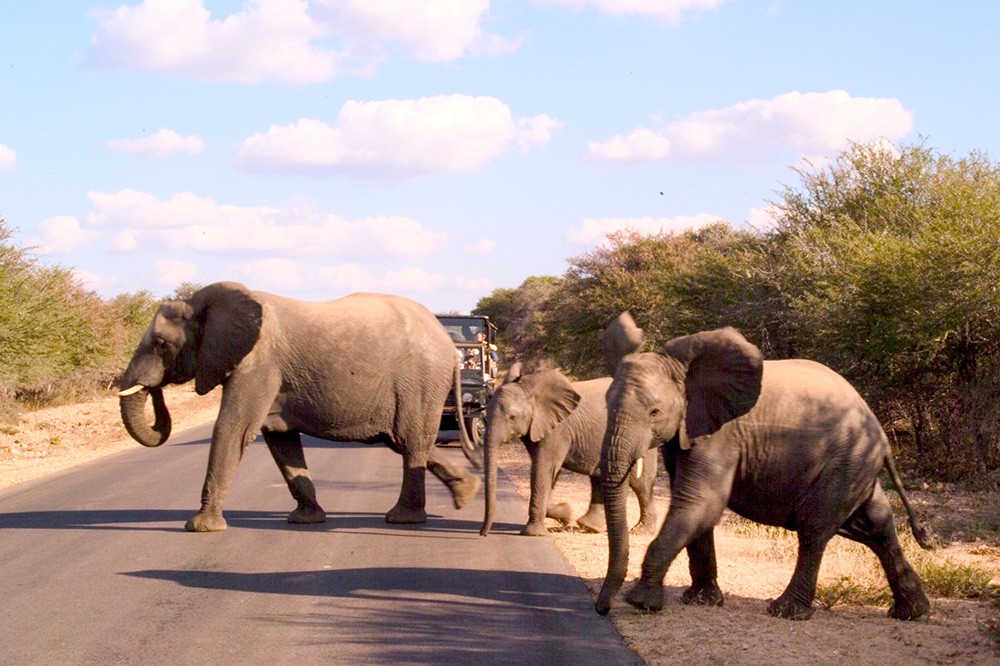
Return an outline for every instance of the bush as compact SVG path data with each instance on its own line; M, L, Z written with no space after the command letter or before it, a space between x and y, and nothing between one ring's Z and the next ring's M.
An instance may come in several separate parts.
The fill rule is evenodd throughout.
M112 387L149 320L156 303L148 293L120 296L107 303L81 286L68 268L41 266L24 250L9 242L11 232L0 219L0 420L13 420L22 408L33 408L87 398Z

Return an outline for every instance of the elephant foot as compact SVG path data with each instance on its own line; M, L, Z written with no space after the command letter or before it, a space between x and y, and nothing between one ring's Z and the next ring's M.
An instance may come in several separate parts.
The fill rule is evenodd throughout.
M626 595L625 600L633 606L641 610L649 612L657 612L661 611L664 605L664 590L662 585L650 583L643 579L639 579Z
M925 620L930 616L930 605L929 601L922 591L919 591L919 596L915 599L909 599L902 596L893 599L893 603L888 610L887 615L892 618L906 621Z
M808 606L782 596L768 603L767 612L770 616L799 621L811 619L814 611L811 605Z
M724 598L723 594L715 581L704 585L693 585L683 592L681 599L682 603L689 605L700 605L721 607L724 603Z
M547 536L549 533L543 522L530 522L521 529L520 534L526 536Z
M606 520L603 505L591 505L587 513L577 519L577 523L585 532L599 533L607 531Z
M387 523L394 524L417 524L426 522L427 518L426 510L420 509L415 509L398 504L386 514L385 519Z
M203 512L199 512L187 521L185 525L185 529L190 532L210 532L223 531L227 529L227 523L221 514L207 514Z
M452 493L454 505L456 509L460 509L467 505L476 495L482 483L479 477L471 474L450 483L449 487Z
M324 523L326 519L325 511L315 502L310 504L300 504L296 509L289 513L287 520L292 524L313 524Z
M655 517L651 519L643 517L635 526L631 528L630 533L634 535L652 535L656 533L657 529L657 521Z
M555 520L566 526L571 526L574 522L572 516L572 508L570 504L566 502L562 502L550 505L546 510L546 516Z

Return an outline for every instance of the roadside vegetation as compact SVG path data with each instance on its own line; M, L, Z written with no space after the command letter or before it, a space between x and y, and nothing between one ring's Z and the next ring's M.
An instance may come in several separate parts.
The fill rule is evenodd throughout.
M82 287L69 268L41 265L29 250L13 244L11 229L0 218L0 423L15 421L22 411L79 401L106 394L112 389L160 301L148 291L124 293L107 300ZM194 285L181 284L175 292L176 296L191 291Z
M1000 167L978 152L959 158L941 155L923 145L893 146L882 143L851 146L826 166L797 170L798 184L780 189L771 203L773 225L759 229L737 228L724 221L696 230L651 237L619 232L600 247L570 260L564 275L529 277L520 287L497 290L480 300L474 313L489 315L498 326L507 361L519 360L528 369L556 366L582 380L599 375L598 333L623 310L629 310L646 335L649 350L676 336L727 325L737 327L771 359L802 357L821 361L848 377L878 414L907 470L929 480L995 488L1000 480L1000 217Z

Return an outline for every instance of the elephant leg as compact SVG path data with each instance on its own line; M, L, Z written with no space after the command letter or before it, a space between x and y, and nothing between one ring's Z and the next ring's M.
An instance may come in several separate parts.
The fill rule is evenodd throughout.
M930 611L930 603L924 592L920 578L906 559L899 542L893 520L891 505L883 490L877 483L873 496L852 515L840 531L843 536L859 542L871 548L881 562L893 595L893 603L888 612L889 617L904 620L914 620L926 617Z
M326 513L317 502L315 488L307 469L299 431L276 432L265 428L263 432L264 439L282 475L297 506L288 516L288 523L305 524L324 523L326 519Z
M629 478L630 486L637 497L640 509L640 519L632 529L630 533L643 535L655 533L659 519L659 516L654 503L654 488L657 471L657 454L654 449L650 454L644 456L642 473L638 478L632 473Z
M216 421L209 453L208 467L202 491L200 511L187 521L185 529L192 532L208 532L225 530L228 526L222 514L225 499L237 467L243 456L246 447L254 437L255 429L241 428L234 432L237 427L223 419L220 411L220 418Z
M548 534L548 530L545 524L545 519L549 509L549 498L558 473L558 468L538 443L531 443L526 446L531 459L530 482L530 493L528 515L528 521L521 531L521 535L530 536L544 536ZM559 509L555 509L556 513L560 513Z
M690 574L692 579L692 584L682 595L682 602L686 604L714 606L722 606L724 602L724 597L717 581L718 574L716 556L714 545L714 528L708 530L703 534L692 541L687 547Z
M402 449L403 467L403 478L399 498L395 506L386 513L386 522L394 524L413 524L426 522L427 517L425 507L426 500L425 489L425 474L428 464L428 454L424 452L415 452L405 445Z
M428 456L427 468L448 487L452 494L455 509L460 509L467 505L475 496L482 484L479 476L450 462L438 453L436 448L432 448Z
M577 519L577 523L583 528L588 531L595 532L603 532L607 530L604 502L601 487L601 481L599 476L589 476L591 489L590 500L588 511L584 515Z
M818 575L825 547L832 535L816 534L799 529L798 536L799 545L796 566L791 581L779 597L768 604L767 611L769 615L794 620L807 620L812 617L814 610L812 605L815 595Z
M626 601L636 607L648 611L661 611L664 604L663 580L669 567L680 551L699 539L705 539L705 534L710 532L721 516L724 505L720 498L703 499L696 502L682 502L675 498L659 534L650 544L643 561L641 577L626 595ZM695 546L695 551L700 557L696 557L695 561L701 560L704 568L691 572L697 576L696 585L703 585L705 580L715 577L714 541L710 537ZM712 551L708 564L704 563L704 551Z

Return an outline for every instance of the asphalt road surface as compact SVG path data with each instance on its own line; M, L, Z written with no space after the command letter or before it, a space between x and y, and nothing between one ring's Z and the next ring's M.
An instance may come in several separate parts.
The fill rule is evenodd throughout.
M586 590L549 539L517 536L526 518L526 503L501 479L497 518L490 537L479 537L483 506L481 497L460 512L454 509L445 487L428 473L427 524L395 527L384 522L384 514L398 498L402 459L384 447L307 440L306 457L328 520L320 526L290 526L285 517L294 505L265 446L257 441L247 451L227 500L228 531L208 534L186 533L183 524L198 507L211 430L206 425L178 435L160 449L136 449L0 492L0 664L571 664L575 666L642 663L624 644L610 623L596 614ZM457 449L442 450L461 458Z

